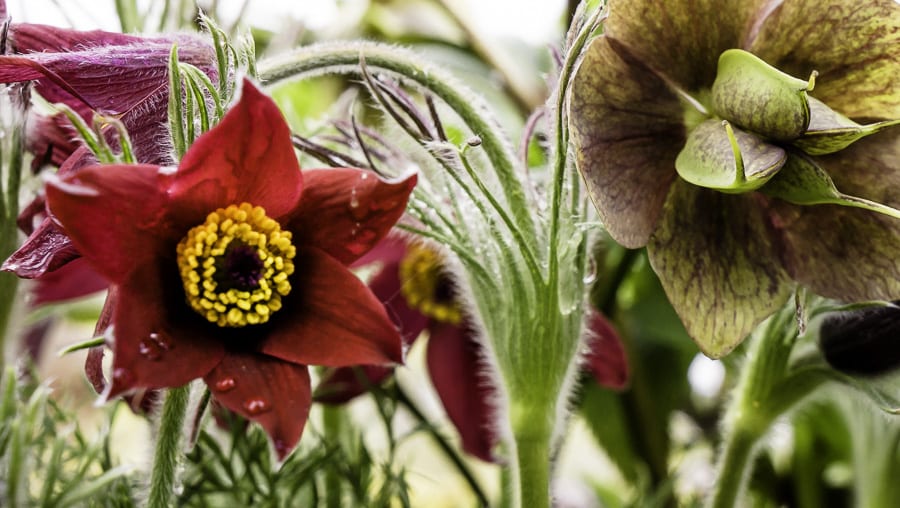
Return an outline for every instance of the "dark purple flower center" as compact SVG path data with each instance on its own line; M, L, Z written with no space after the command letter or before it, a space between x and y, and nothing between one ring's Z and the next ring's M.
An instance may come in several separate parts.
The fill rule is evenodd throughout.
M237 243L228 247L224 256L219 259L221 266L217 267L215 280L219 285L220 290L236 289L242 291L250 291L259 287L259 283L263 275L263 269L264 265L256 249L245 244Z

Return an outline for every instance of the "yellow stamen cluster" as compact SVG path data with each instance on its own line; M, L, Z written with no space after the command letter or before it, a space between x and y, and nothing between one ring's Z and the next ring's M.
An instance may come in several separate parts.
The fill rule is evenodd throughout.
M211 212L204 223L191 229L177 246L177 260L188 304L209 321L223 327L239 327L267 322L272 314L282 308L281 298L289 294L291 287L288 278L294 271L293 259L296 254L289 231L282 231L278 223L265 215L263 208L245 202ZM235 248L260 266L249 275L251 283L241 278L242 285L232 283L235 276L226 269L228 258Z
M400 263L399 270L402 292L409 306L427 316L446 323L459 324L462 319L462 313L460 308L447 280L441 254L424 244L411 244L407 249L407 253Z

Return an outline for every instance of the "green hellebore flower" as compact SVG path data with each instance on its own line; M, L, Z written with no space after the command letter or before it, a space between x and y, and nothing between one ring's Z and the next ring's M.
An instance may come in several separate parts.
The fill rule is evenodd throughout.
M707 356L720 357L732 350L754 327L786 302L796 282L825 297L847 300L900 299L900 128L890 128L900 120L900 2L887 0L611 0L604 33L589 44L571 85L570 128L578 165L603 223L615 239L629 248L647 246L650 259L672 303L692 337Z

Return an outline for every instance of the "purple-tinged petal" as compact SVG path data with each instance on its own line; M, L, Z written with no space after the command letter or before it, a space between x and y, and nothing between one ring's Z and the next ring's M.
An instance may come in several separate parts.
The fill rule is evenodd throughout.
M684 111L679 99L668 84L619 43L606 37L599 37L591 43L573 80L569 117L573 143L577 154L577 164L602 221L616 241L630 248L644 246L656 226L669 188L676 176L675 161L685 142Z
M712 358L720 358L737 346L756 325L781 307L791 294L791 284L778 260L777 246L770 240L773 236L762 210L762 196L756 194L728 195L692 186L680 181L673 186L663 218L648 246L649 259L671 303L691 336L706 355Z
M191 217L185 224L189 227L203 221L195 219L217 209L244 202L263 207L270 218L280 218L295 208L303 187L303 179L291 140L289 128L275 103L261 92L249 80L244 80L240 100L231 108L218 125L198 138L185 155L169 189L174 217Z
M377 299L383 303L390 318L399 329L405 345L410 346L425 328L428 324L429 318L417 310L410 307L401 289L402 283L399 276L399 266L400 258L386 261L380 270L370 279L368 286Z
M49 181L46 187L47 199L50 210L65 227L68 235L79 252L86 257L97 271L114 283L122 283L136 267L155 263L159 256L174 256L174 247L183 232L173 231L168 222L167 198L164 185L168 175L161 174L158 167L147 165L108 165L85 168L69 178Z
M181 284L174 261L157 266L152 265L136 272L126 281L118 286L114 309L112 334L114 350L112 384L105 395L110 398L127 391L143 388L161 388L181 386L194 379L205 376L222 361L225 352L221 329L211 326L184 304Z
M483 352L480 345L474 337L468 323L461 326L439 323L435 323L430 329L430 336L427 351L427 361L430 377L447 413L460 435L463 450L485 461L494 461L492 450L498 441L495 411L491 403L496 394L495 388L490 384L490 376L483 372Z
M400 180L388 182L368 171L359 169L320 169L303 171L305 188L299 208L290 215L288 228L297 233L297 241L323 250L342 262L349 265L371 249L386 235L405 211L408 198L417 182L417 175L412 175Z
M397 264L405 257L407 250L408 240L398 233L392 233L387 236L364 255L351 264L352 268L362 267L373 263L390 264Z
M620 390L627 387L629 380L628 360L620 336L613 326L600 312L591 311L587 324L590 335L587 342L589 351L585 359L587 368L591 373L598 384L611 389Z
M768 0L702 0L684 1L650 0L610 0L609 5L609 17L605 25L605 33L627 45L639 60L678 83L680 87L693 92L709 86L714 81L719 55L725 50L738 47L755 22L753 17Z
M272 328L261 344L261 352L284 360L300 364L340 367L344 366L398 363L402 361L402 345L401 338L383 306L366 286L342 264L323 252L313 249L298 249L294 263L297 268L291 280L293 291L283 301L284 307L271 318Z
M216 400L227 408L261 425L271 438L279 460L283 460L294 448L299 441L306 423L311 403L310 379L307 367L257 354L228 352L222 360L204 379Z
M794 76L805 77L815 70L818 74L812 95L840 113L852 118L876 118L893 119L900 118L900 59L896 50L900 42L900 5L894 0L818 0L814 1L783 1L766 19L749 49L772 65Z

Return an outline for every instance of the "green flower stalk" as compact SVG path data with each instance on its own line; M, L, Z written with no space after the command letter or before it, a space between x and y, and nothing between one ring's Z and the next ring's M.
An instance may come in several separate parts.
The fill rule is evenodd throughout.
M579 168L604 224L614 238L627 247L647 246L651 263L689 333L708 357L722 357L738 345L753 328L785 303L797 283L824 297L846 300L895 299L900 295L900 130L895 127L900 116L900 4L892 0L842 1L768 0L611 0L603 34L591 42L571 84L570 125Z

